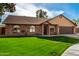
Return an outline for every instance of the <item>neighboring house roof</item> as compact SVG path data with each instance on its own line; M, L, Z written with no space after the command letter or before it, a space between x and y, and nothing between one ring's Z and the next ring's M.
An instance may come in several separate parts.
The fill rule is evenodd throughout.
M1 24L0 22L0 27L5 27L5 24Z
M79 24L78 24L76 28L79 28Z
M40 19L42 18L31 17L23 16L11 16L11 15L7 17L5 21L2 23L7 24L40 24L46 21L47 21L52 24L51 21L52 20L59 16L63 16L64 17L69 21L75 25L77 24L73 22L63 15L61 15L63 14L59 15L55 17L50 19L44 18Z

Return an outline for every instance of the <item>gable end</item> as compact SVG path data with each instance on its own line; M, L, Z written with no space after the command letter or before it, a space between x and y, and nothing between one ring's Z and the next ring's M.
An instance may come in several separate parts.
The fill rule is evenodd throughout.
M78 25L63 15L61 15L63 14L59 15L51 19L49 19L49 22L53 24L56 24L60 26L76 26Z

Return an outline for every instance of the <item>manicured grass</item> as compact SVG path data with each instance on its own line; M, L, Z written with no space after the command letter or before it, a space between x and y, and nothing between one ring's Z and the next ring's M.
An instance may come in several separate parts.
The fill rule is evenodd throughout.
M56 36L52 37L38 37L40 38L49 40L56 41L64 42L69 43L76 44L74 43L79 43L79 39L76 39L71 37L59 36Z
M4 56L4 55L8 56L6 55L11 56L58 56L62 54L67 48L73 44L73 43L68 41L68 42L61 41L63 40L58 41L57 38L58 37L51 38L53 37L49 38L35 37L16 37L14 38L0 38L0 55ZM60 37L62 39L63 38L64 41L65 38L64 37ZM57 41L55 41L56 38ZM74 38L73 41L75 40ZM69 39L68 37L67 41L68 39Z

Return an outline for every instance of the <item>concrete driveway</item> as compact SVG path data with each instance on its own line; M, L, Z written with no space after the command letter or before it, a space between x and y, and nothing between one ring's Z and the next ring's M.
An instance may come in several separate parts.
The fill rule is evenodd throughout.
M63 56L79 56L79 43L77 44L76 44L68 48L62 55Z
M78 43L74 45L73 45L66 50L62 55L63 56L79 56L79 43ZM79 34L72 34L70 35L62 35L65 36L71 37L79 39Z

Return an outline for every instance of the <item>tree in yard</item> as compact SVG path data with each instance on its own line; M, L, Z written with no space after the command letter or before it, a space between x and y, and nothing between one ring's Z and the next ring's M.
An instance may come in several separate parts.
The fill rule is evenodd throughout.
M47 18L48 16L47 17L47 12L42 10L43 9L40 9L36 11L36 17L39 18Z
M5 12L14 12L15 10L15 4L13 3L0 3L0 16L1 16L5 14ZM2 17L0 17L0 18L1 18Z
M79 19L73 19L73 23L74 22L77 24L79 24Z

